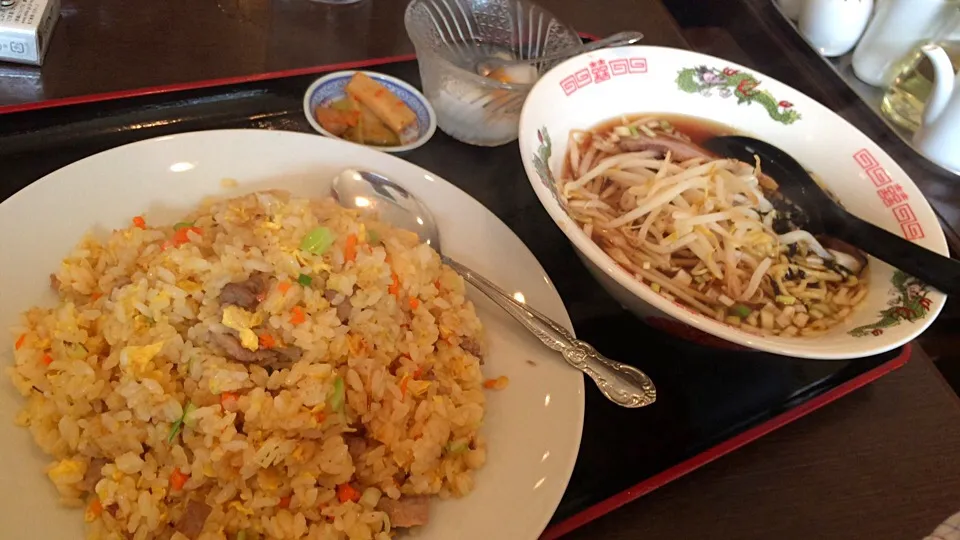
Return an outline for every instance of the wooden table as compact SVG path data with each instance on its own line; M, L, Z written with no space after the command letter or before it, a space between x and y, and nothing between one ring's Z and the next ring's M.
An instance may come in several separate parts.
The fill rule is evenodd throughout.
M888 539L921 538L960 505L960 404L927 355L918 346L912 360L901 370L575 532L569 538L589 538ZM332 7L300 0L63 0L63 14L43 69L0 63L0 106L265 72L412 52L401 22L405 3L398 0L367 0L351 7ZM774 15L766 0L729 0L725 2L667 1L669 9L656 0L541 0L562 18L583 31L603 35L630 28L644 31L650 44L697 49L742 63L779 78L833 108L883 146L917 180L947 226L953 247L960 246L960 184L928 167L894 137ZM952 302L945 314L921 344L942 361L955 360L959 336Z

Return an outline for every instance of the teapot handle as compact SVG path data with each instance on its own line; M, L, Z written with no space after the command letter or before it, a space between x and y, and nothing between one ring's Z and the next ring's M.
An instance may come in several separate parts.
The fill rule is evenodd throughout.
M945 109L956 86L954 79L956 75L953 70L952 62L944 49L935 43L929 43L921 47L921 51L931 62L934 72L933 88L924 108L923 119L923 124L928 125L935 121Z

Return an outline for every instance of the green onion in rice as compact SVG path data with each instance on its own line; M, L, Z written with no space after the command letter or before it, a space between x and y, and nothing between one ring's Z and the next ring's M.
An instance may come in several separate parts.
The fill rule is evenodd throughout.
M320 226L313 229L306 235L303 238L300 244L300 249L311 253L317 255L323 254L335 242L335 236L329 228Z
M342 411L345 403L345 385L343 379L338 376L334 381L334 385L333 392L330 398L330 406L333 411L338 413Z
M469 443L466 441L461 440L461 441L452 442L448 443L446 449L448 454L454 455L463 453L467 451L469 447Z
M188 402L184 408L181 416L173 425L167 438L167 443L172 443L173 441L181 431L183 426L187 423L187 416L198 408L192 402Z

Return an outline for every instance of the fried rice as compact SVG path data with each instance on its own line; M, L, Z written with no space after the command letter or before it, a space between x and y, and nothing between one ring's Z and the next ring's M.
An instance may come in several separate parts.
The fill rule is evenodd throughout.
M53 460L45 470L64 504L82 508L90 539L389 539L405 527L426 524L431 497L462 497L472 490L475 471L486 462L486 445L478 430L483 423L482 327L459 276L413 235L337 205L333 200L303 200L281 192L262 192L224 201L208 201L176 226L155 226L138 215L129 228L113 231L106 240L85 237L50 279L60 298L55 308L32 307L14 330L15 362L8 375L27 401L16 419Z

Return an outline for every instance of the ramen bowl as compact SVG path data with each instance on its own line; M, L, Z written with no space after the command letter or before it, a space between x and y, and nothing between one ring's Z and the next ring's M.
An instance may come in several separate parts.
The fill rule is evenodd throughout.
M783 149L819 177L822 183L851 213L938 253L948 254L945 238L934 213L917 187L891 157L848 122L804 94L763 74L719 58L671 48L636 46L595 51L570 59L543 76L532 89L521 114L519 140L523 163L531 185L552 219L566 235L593 276L619 302L649 324L700 341L742 346L790 356L815 359L848 359L882 353L910 341L927 328L943 308L945 296L883 262L871 257L862 275L868 282L867 294L846 319L818 337L757 335L695 311L648 286L611 258L568 213L567 201L556 183L567 154L571 131L588 129L624 115L649 114L681 115L727 126L733 131L757 137Z

